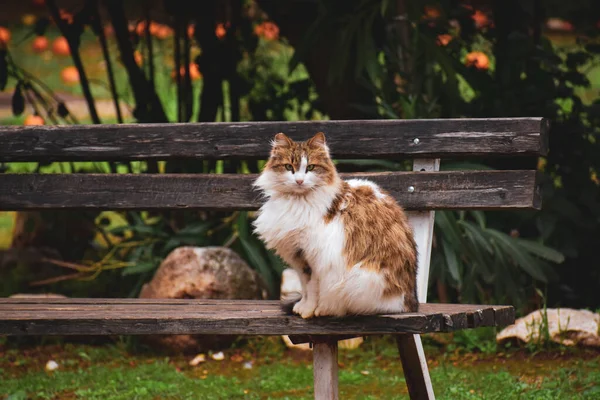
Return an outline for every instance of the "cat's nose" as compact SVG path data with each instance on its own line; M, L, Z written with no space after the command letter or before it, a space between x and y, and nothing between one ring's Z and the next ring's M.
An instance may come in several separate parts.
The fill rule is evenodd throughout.
M302 185L304 181L304 179L295 179L295 180L298 185Z

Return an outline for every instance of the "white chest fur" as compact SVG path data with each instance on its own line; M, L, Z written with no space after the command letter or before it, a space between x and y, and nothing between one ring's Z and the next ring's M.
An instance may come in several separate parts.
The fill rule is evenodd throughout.
M321 270L345 266L343 258L344 239L344 228L342 222L336 218L328 222L325 221L325 216L335 197L335 191L324 189L320 189L306 197L273 196L259 209L259 215L254 223L256 231L269 248L273 248L289 262L288 258L294 255L298 250L302 250L303 256L312 268L317 268Z

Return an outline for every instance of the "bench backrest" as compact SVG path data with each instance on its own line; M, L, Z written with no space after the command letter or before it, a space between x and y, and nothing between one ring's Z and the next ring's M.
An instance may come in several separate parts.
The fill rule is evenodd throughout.
M278 132L284 132L295 140L305 140L319 131L325 132L334 159L413 159L413 172L387 172L343 174L347 176L370 178L388 190L409 212L419 250L419 298L422 303L426 298L434 214L436 209L536 209L541 206L536 170L485 170L439 171L440 158L520 156L539 157L547 152L547 121L542 118L505 118L499 119L378 120L338 121L210 123L0 127L0 162L106 161L198 159L209 160L232 159L252 160L268 158L271 138ZM119 210L124 209L175 209L254 210L260 206L260 198L250 185L256 176L244 174L0 174L0 210L81 209Z

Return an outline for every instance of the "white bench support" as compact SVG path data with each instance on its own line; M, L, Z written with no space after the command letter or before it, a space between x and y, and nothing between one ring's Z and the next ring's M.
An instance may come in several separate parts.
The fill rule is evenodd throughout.
M397 336L397 342L404 373L411 400L433 400L435 397L421 340L420 335L416 334L407 334ZM427 296L429 272L435 215L435 211L418 211L408 213L410 223L413 228L415 240L417 244L418 256L417 295L420 303L425 303ZM413 164L413 171L439 171L440 159L414 159ZM409 191L418 191L419 188L412 187Z

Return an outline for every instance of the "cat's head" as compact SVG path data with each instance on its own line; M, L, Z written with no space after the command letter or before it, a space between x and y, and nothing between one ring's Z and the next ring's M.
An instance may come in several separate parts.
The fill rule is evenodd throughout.
M283 133L276 134L273 140L269 159L256 185L267 191L291 194L305 194L312 190L333 184L338 176L331 158L324 134L320 132L305 142L295 142Z

